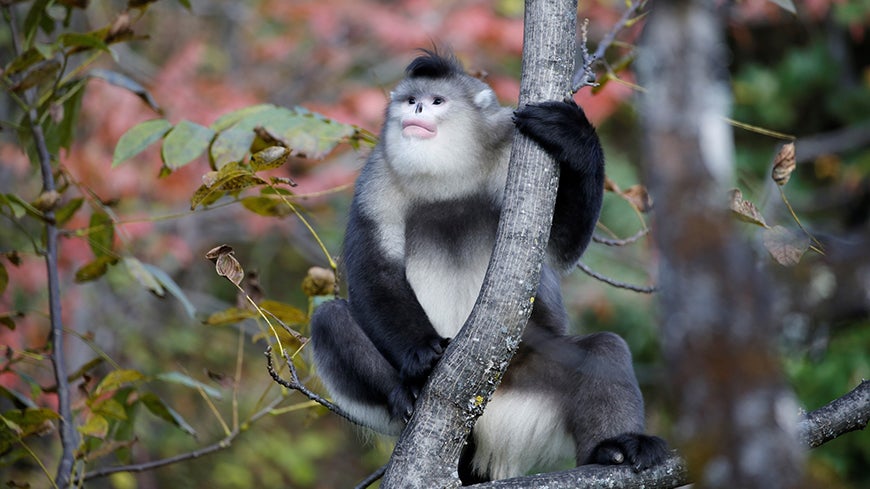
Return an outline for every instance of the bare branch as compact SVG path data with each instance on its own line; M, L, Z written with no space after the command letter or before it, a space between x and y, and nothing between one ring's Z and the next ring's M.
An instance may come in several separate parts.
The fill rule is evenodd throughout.
M845 433L857 430L863 430L870 420L870 381L863 380L858 386L847 394L812 412L808 413L798 426L800 439L810 447L815 448Z
M376 481L383 477L387 467L386 463L378 469L367 477L356 486L355 485L354 489L365 489Z
M322 397L310 390L299 380L297 371L292 360L285 352L284 358L290 374L290 381L283 379L274 367L272 359L272 350L271 345L265 350L265 355L267 359L267 370L275 382L289 389L298 391L313 401L323 406L329 410L355 424L364 426L363 423L353 417L337 405Z
M594 234L592 238L594 242L608 246L625 246L633 243L650 233L649 227L639 230L639 231L630 237L622 239L615 239L605 238Z
M618 288L621 288L637 292L650 294L656 292L658 289L654 286L639 286L618 281L594 271L581 261L582 262L578 262L577 267L588 275L598 280Z
M162 459L138 464L133 464L103 468L95 471L89 472L75 482L76 486L80 485L85 481L105 477L109 475L121 472L141 472L205 456L221 450L230 447L235 438L241 433L241 429L237 426L226 436L220 440L212 444L193 451ZM245 424L250 424L258 420L273 410L283 399L283 397L277 397L268 404L262 409L250 417Z

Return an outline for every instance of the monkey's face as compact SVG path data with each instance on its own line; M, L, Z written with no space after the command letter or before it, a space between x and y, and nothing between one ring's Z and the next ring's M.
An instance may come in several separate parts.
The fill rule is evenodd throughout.
M450 109L450 102L445 96L431 94L418 95L420 96L410 95L399 101L398 108L400 113L401 133L404 138L419 139L428 139L435 138L438 134L439 124Z

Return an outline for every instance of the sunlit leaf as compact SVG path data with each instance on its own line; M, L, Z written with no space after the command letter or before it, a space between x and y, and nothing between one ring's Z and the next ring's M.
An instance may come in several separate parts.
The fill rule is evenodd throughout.
M156 395L152 393L145 393L139 399L151 413L177 427L190 435L195 436L196 432L183 418L180 414L167 405Z
M95 257L99 257L111 255L114 247L114 224L111 218L107 213L97 210L91 215L88 232L88 242Z
M102 364L106 360L102 357L96 357L91 360L87 362L80 367L74 372L67 376L67 380L71 382L83 376L84 374Z
M210 127L217 132L225 131L241 121L263 111L277 108L271 104L259 104L261 105L250 106L228 113L218 118ZM249 132L253 130L254 124L248 127L244 129Z
M93 402L90 406L93 412L102 416L118 420L124 420L128 419L126 411L122 404L113 398L109 397L104 399L99 399Z
M181 385L196 389L201 389L209 396L216 399L222 399L222 394L216 388L192 378L185 374L175 371L163 373L157 375L156 378L163 381Z
M178 300L179 300L190 318L195 318L197 310L178 285L165 271L155 266L143 262L143 267L171 294Z
M764 230L763 235L763 244L773 258L780 264L786 266L792 266L798 264L802 256L809 248L810 244L810 240L806 235L793 232L782 226L777 225Z
M201 155L208 147L216 132L209 128L183 119L166 135L162 148L162 156L165 166L173 170L177 170Z
M219 133L212 144L209 153L212 164L215 169L220 169L228 163L242 160L248 153L255 136L252 130L248 130L239 128L230 128Z
M298 308L292 306L281 302L269 300L265 300L259 304L260 308L272 314L286 324L304 324L308 322L307 314Z
M289 158L290 152L287 148L279 146L273 146L257 152L251 156L251 169L256 172L258 171L277 168L281 167Z
M77 429L81 434L101 439L105 438L108 432L109 426L108 420L103 416L91 413L91 415L85 423L77 427Z
M95 395L116 389L125 384L138 382L145 379L145 375L136 370L128 369L120 369L118 370L114 370L105 376L98 385L95 391Z
M114 167L139 154L152 144L163 137L172 127L171 123L164 119L153 119L141 123L135 126L122 135L118 142L114 152L112 166Z
M105 255L97 258L78 269L75 274L75 281L81 283L91 281L100 278L108 272L108 267L117 263L118 259L113 256Z
M218 326L222 326L235 324L241 321L260 316L256 311L247 309L229 308L225 310L212 313L205 321L205 325Z
M154 294L161 297L164 295L164 290L161 284L139 260L133 257L124 257L123 261L130 275L141 285Z

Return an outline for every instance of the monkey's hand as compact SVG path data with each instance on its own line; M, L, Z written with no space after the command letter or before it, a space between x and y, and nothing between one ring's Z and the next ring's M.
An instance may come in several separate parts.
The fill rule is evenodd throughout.
M526 105L514 112L514 123L521 133L533 140L558 161L572 166L598 160L593 153L601 150L593 127L588 120L583 110L570 97L561 102L553 101Z
M613 465L627 464L637 472L648 469L664 461L670 455L666 442L659 437L635 433L626 433L603 441L594 448L586 463L590 464Z
M389 402L392 417L400 417L407 422L413 412L414 403L434 367L440 359L449 343L449 338L435 337L407 351L403 360L400 375L403 384L391 392Z

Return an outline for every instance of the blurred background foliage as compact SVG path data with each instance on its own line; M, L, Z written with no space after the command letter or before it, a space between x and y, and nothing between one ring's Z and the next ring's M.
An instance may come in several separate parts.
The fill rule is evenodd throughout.
M261 217L239 205L218 205L190 212L190 199L210 165L205 157L163 176L158 146L113 169L112 154L121 135L139 122L163 116L173 124L186 120L207 126L230 111L261 103L304 108L377 134L387 94L418 47L450 46L470 71L484 73L506 105L517 101L522 32L522 0L280 1L193 0L188 10L182 2L158 1L136 20L135 32L148 38L116 46L97 66L124 74L144 85L162 110L161 116L130 91L96 78L87 84L72 145L57 158L69 177L110 208L115 217L116 243L127 254L167 272L199 312L193 319L173 296L157 297L116 266L96 282L74 283L74 273L92 259L88 241L72 233L62 243L60 259L65 327L81 339L68 342L71 372L95 357L94 344L125 369L133 369L149 377L143 388L155 393L197 432L195 437L146 409L130 410L130 422L116 424L112 439L129 441L87 468L151 461L191 451L226 435L213 410L231 417L234 381L239 385L239 412L247 416L280 392L267 375L262 355L268 338L255 320L236 326L202 324L204 315L237 305L237 289L215 274L204 253L216 245L230 243L245 269L258 271L263 296L306 310L310 303L299 287L308 267L328 264L313 238L295 217ZM759 245L760 260L780 278L774 306L783 319L782 348L785 369L803 407L811 410L846 392L870 374L870 332L867 246L870 230L870 1L799 1L796 16L765 0L746 0L727 7L735 120L797 137L798 168L786 191L802 222L831 248L830 256L807 254L796 267L774 265ZM357 430L290 393L275 412L250 425L226 448L208 456L140 473L123 473L87 482L86 486L124 489L170 487L280 487L325 488L352 486L388 459L390 444ZM3 388L29 396L36 405L53 408L49 361L27 352L42 351L47 335L44 261L30 249L19 222L4 216L0 230L0 247L10 279L0 298L0 312L14 319L15 329L0 325L0 343L7 346L0 373ZM649 296L608 286L577 271L565 280L565 301L580 330L615 330L629 341L648 403L650 431L667 436L671 425L660 363L654 300ZM298 181L297 194L315 194L299 203L331 254L338 255L353 180L366 155L345 144L322 160L294 157L274 174ZM630 69L593 93L586 88L577 97L603 136L610 178L623 189L638 183L639 131ZM780 139L735 128L739 186L772 223L795 226L768 176ZM847 435L811 452L810 471L827 487L857 488L870 486L870 437L864 432ZM593 244L583 260L596 271L627 283L655 284L656 257L645 238L624 248ZM40 179L10 131L0 131L0 192L32 200L39 194ZM667 226L667 216L644 216L612 192L606 198L601 236L626 238L646 227ZM13 444L0 453L0 481L45 488L47 481L32 456ZM616 0L580 0L580 16L590 18L590 41L595 42L614 25L626 4ZM96 2L71 17L71 28L84 31L111 23L125 2ZM27 438L28 446L52 473L58 450L56 433ZM176 371L223 394L208 402L198 389L158 379L158 374ZM642 22L619 34L624 44L610 50L614 60L627 51L640 33ZM0 25L0 62L13 58L9 27ZM65 227L86 230L91 213L81 211ZM2 120L14 119L14 106L6 96L0 99ZM0 398L0 413L18 406L7 396ZM101 364L90 374L101 379L112 369ZM761 237L747 226L746 233L755 246ZM13 6L25 13L32 1ZM14 249L21 263L11 263Z

